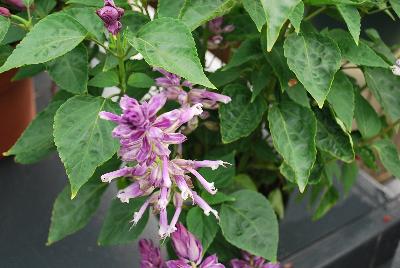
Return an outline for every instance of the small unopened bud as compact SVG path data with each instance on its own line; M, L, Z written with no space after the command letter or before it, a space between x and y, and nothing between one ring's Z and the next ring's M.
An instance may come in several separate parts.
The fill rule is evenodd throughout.
M21 10L26 8L26 7L23 2L22 0L3 0L4 3L11 5L19 9L21 9Z
M10 11L6 8L4 7L0 7L0 16L8 17L12 16L11 15Z

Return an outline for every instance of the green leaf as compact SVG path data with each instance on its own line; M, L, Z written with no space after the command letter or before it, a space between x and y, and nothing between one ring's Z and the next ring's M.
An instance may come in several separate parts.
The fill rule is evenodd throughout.
M14 49L10 46L8 45L1 45L0 48L0 65L4 64L8 57L12 54L13 50Z
M227 202L232 202L236 200L235 198L222 192L218 191L216 194L212 195L205 191L201 194L201 197L210 205L216 205L221 204Z
M355 156L351 136L340 127L335 120L331 113L329 109L326 108L322 110L315 109L314 113L315 112L317 120L317 129L316 144L319 149L328 153L334 157L343 161L349 163L353 161Z
M120 162L115 157L97 169L95 173L86 185L83 186L78 196L72 200L70 198L71 194L69 185L68 184L58 196L53 206L51 221L47 244L50 245L57 241L58 241L69 235L74 233L86 226L97 209L100 203L102 195L107 188L107 184L101 182L100 177L103 174L114 170L119 167Z
M87 31L75 20L71 16L61 13L55 13L39 21L16 48L6 62L0 69L0 73L20 66L47 62L65 54L70 51L83 41L87 33Z
M244 41L243 42L240 46L234 53L229 61L229 62L223 69L224 71L232 68L235 67L239 66L252 60L256 60L262 57L262 52L260 46L260 42L258 38L254 38L252 39L248 39Z
M289 16L289 19L294 28L296 33L299 33L301 29L301 23L303 19L304 15L304 4L302 1L298 3Z
M101 72L99 73L94 77L90 80L89 79L88 85L90 86L103 88L106 87L110 87L119 85L119 78L117 73L115 69L104 72Z
M262 195L254 191L246 190L241 190L232 195L237 201L227 204L223 204L220 213L220 224L223 235L227 241L239 248L257 256L260 256L271 261L276 261L278 242L278 225L276 216L268 200Z
M259 190L257 188L257 187L254 182L249 175L245 174L238 174L234 179L234 184L237 189L245 189L255 191Z
M368 46L372 48L375 52L381 56L388 62L391 64L396 61L396 59L390 48L383 42L378 32L374 29L369 29L365 30L365 32L371 41L372 42L367 42Z
M280 189L278 188L269 193L268 198L268 199L270 202L272 207L278 216L280 220L284 218L285 205L284 205L282 193Z
M339 12L345 21L350 32L356 44L357 44L358 46L361 27L361 17L358 11L357 7L350 5L341 4L337 5L337 10L338 8Z
M387 139L383 139L373 143L373 149L374 147L377 151L384 167L393 175L398 178L400 178L400 161L398 152L395 144L391 141Z
M26 33L26 31L19 26L15 25L16 24L11 24L8 30L3 39L0 43L2 45L12 44L13 43L19 41L25 37Z
M106 111L118 113L118 105L110 100L86 95L87 96L77 96L70 99L60 107L55 116L54 129L54 139L61 159L65 167L71 186L72 198L75 197L78 191L88 180L93 174L97 167L101 165L113 156L119 147L119 142L110 135L115 126L113 123L99 118L99 112Z
M170 18L161 18L150 22L141 28L136 35L128 34L128 42L138 51L142 54L147 63L153 66L160 67L170 72L178 75L194 83L202 85L211 88L216 88L205 75L196 51L195 43L189 29L183 23L178 20Z
M260 0L242 0L243 6L257 26L258 31L262 32L261 31L262 27L266 23L267 19L266 18L266 14L263 8L263 6Z
M292 168L295 175L295 179L301 192L303 192L305 188L316 158L316 149L315 140L317 127L316 120L311 110L288 100L284 100L281 104L271 106L268 114L268 118L270 130L275 149L280 153L286 163Z
M198 238L199 238L202 244L203 248L203 252L206 252L209 247L213 241L218 231L218 224L215 218L211 216L208 216L204 214L203 210L198 207L193 207L195 208L190 209L187 215L186 219L188 230Z
M56 84L61 88L74 94L81 94L87 92L88 74L88 53L86 48L84 45L80 45L75 48L66 54L48 63L47 67L49 74Z
M158 18L166 17L177 18L179 17L181 9L183 8L185 1L186 0L159 0L158 3L157 10L157 14Z
M155 84L155 83L154 79L148 76L147 74L143 73L133 73L128 79L127 84L130 86L140 88L149 88Z
M251 104L251 93L249 89L242 85L238 84L230 84L223 89L223 94L230 96L232 99L231 103L221 105L219 109L220 123L222 139L223 143L229 143L251 134L257 127L261 121L263 115L267 108L267 104L263 98L259 95Z
M147 211L140 220L134 228L130 222L135 212L137 212L145 201L146 197L143 198L136 198L132 200L128 203L123 203L117 199L113 199L111 205L108 211L103 225L98 239L98 244L102 246L128 243L136 240L141 234L146 226L149 216L149 212Z
M26 7L30 7L34 2L34 0L22 0L24 4Z
M266 32L267 38L267 51L271 51L273 46L275 43L280 33L282 27L293 11L300 2L300 0L284 0L280 1L272 0L261 0L266 16L267 20L267 28Z
M330 187L324 194L321 199L319 204L313 216L313 221L317 220L321 218L336 204L339 199L339 194L335 188L334 187Z
M399 18L400 18L400 1L398 0L390 0L390 3L393 9Z
M305 88L317 102L320 108L322 107L331 87L335 73L340 69L341 56L340 51L336 44L330 39L321 35L313 33L307 33L298 35L292 34L286 39L284 45L284 51L289 67L296 75Z
M269 64L264 64L261 68L260 70L256 70L256 71L252 73L251 77L252 91L251 102L253 102L262 91L267 88L267 87L273 78L272 73L272 69Z
M388 64L379 56L362 40L361 40L357 46L352 39L351 35L347 31L336 29L329 31L329 37L333 39L338 45L342 54L343 58L348 60L354 64L359 65L375 67L388 67Z
M10 19L7 18L3 16L0 16L0 43L2 42L4 38L7 33L11 23L10 24Z
M343 184L345 194L347 195L350 191L352 187L356 181L358 176L358 167L356 162L351 162L353 163L345 163L343 164L343 168L341 176L339 177Z
M66 9L62 12L64 12L72 17L77 21L86 29L89 34L99 41L103 41L105 39L104 36L104 25L100 18L99 18L95 12L96 10L95 8L83 7L79 8L72 8Z
M224 188L230 185L233 181L235 174L235 151L225 155L215 154L217 155L206 155L206 159L213 160L221 160L231 164L226 167L227 168L221 167L215 170L208 168L203 168L199 169L199 173L209 182L214 182L216 188Z
M4 154L8 156L11 155L15 155L15 159L18 163L27 164L35 163L39 161L55 150L53 132L54 117L57 110L65 101L54 101L43 111L37 115L10 150Z
M36 0L35 3L35 7L34 11L38 16L43 18L44 17L48 15L56 6L57 4L56 0Z
M68 0L67 3L68 4L78 4L82 5L95 7L99 7L103 6L103 1L101 0L84 0L86 1L78 0Z
M331 89L327 98L328 101L331 105L336 115L345 125L347 130L351 132L353 118L355 107L355 95L353 85L349 79L345 74L341 72L337 72L334 79Z
M382 124L379 116L371 105L370 105L368 101L363 98L360 94L355 94L355 111L354 116L359 130L364 138L369 138L379 133L382 127Z
M286 90L286 92L291 100L304 107L309 108L310 108L310 101L308 97L307 92L304 87L304 86L299 83L298 84L292 87L288 87Z
M238 0L185 0L184 6L180 13L179 17L192 31L204 23L216 17L221 16L229 12L236 4Z
M375 97L382 106L387 115L394 121L400 119L400 92L399 88L400 84L400 77L394 75L389 69L377 68L366 68L364 71L366 81L369 88L373 93Z
M42 72L46 70L46 68L45 64L37 64L33 65L29 65L25 66L19 68L17 73L16 73L12 79L12 81L16 81L31 77L35 76L37 74Z

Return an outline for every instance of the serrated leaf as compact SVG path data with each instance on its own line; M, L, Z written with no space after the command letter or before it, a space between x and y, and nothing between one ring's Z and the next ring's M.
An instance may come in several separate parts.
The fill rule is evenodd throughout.
M241 190L231 195L237 200L231 203L222 205L220 215L220 224L223 235L227 241L239 248L257 256L260 256L271 261L276 261L278 242L278 225L276 216L268 200L262 195L254 191L246 190Z
M90 80L89 79L88 85L90 86L103 88L106 87L111 87L119 85L119 79L118 74L115 69L104 72L101 72L99 73Z
M358 128L361 134L365 138L369 138L379 133L382 127L382 124L379 116L374 109L369 103L366 99L359 94L355 94L355 111L354 116L357 123Z
M61 88L74 94L81 94L87 91L88 75L88 53L86 48L84 45L80 45L75 48L69 52L62 56L48 63L47 67L49 74L56 84Z
M211 88L216 88L205 75L197 54L195 43L189 29L183 23L178 20L170 18L162 18L149 22L144 26L134 35L128 33L128 42L138 51L142 54L147 63L153 66L159 67L185 78L193 83L202 85Z
M361 17L358 11L357 7L350 5L343 4L339 4L338 6L337 4L337 10L338 8L339 12L345 21L350 32L356 44L357 44L358 46L361 27Z
M267 108L267 105L262 96L259 96L251 103L251 93L249 89L242 85L238 84L230 84L223 89L223 94L230 96L232 99L231 103L221 105L219 109L219 114L221 122L220 126L221 128L222 141L225 143L229 143L251 134L261 121L263 115Z
M220 191L219 190L216 194L212 195L205 191L201 194L201 197L210 205L216 205L221 204L227 202L231 202L235 201L235 198Z
M100 203L102 195L107 188L107 184L101 182L100 177L103 174L115 170L119 165L120 163L115 157L97 169L95 173L85 186L83 186L78 196L72 200L70 198L71 194L69 185L67 185L57 197L53 206L50 228L48 238L47 245L51 245L55 242L60 240L67 236L76 232L86 226L97 209Z
M379 56L366 44L361 39L357 47L352 39L351 35L347 32L339 29L329 31L329 37L333 39L338 45L340 49L343 58L348 60L354 64L359 65L375 67L388 67L388 64Z
M54 116L57 110L65 101L54 101L43 111L37 115L10 150L4 154L7 155L15 155L15 160L20 163L25 164L31 164L39 161L55 150L53 131Z
M54 129L54 139L61 159L65 167L71 186L72 199L76 195L78 191L88 180L93 174L97 167L101 165L113 156L119 147L119 142L110 135L115 125L108 121L99 118L99 112L104 111L117 112L119 109L117 105L110 100L86 95L87 96L77 96L70 99L60 107L55 116Z
M260 0L242 0L243 6L257 26L258 31L262 32L261 31L261 30L263 26L266 22L267 21L266 16L263 6Z
M286 163L292 168L295 175L295 178L301 192L303 192L305 188L316 158L316 149L315 140L317 127L316 120L311 110L288 100L285 100L278 105L276 104L270 107L268 115L269 126L273 142L275 148L283 158Z
M185 0L184 6L180 13L179 17L192 31L204 23L216 17L221 16L229 12L236 4L238 0Z
M3 16L0 16L0 43L2 42L4 38L7 33L11 23L9 19Z
M381 68L366 68L364 72L365 77L367 84L369 88L373 93L375 97L382 106L387 115L394 121L400 119L400 77L394 75L390 70Z
M382 56L385 60L391 64L396 61L396 59L390 48L383 42L379 34L376 30L371 28L364 31L371 40L371 42L366 42L366 44L374 50L378 55Z
M254 182L249 175L245 174L239 174L235 176L234 181L234 187L238 189L245 189L255 191L259 190L257 188L257 187Z
M0 67L0 73L21 66L47 62L65 54L70 51L83 41L87 33L86 29L82 27L79 23L70 16L62 13L56 13L46 17L38 22L16 48L3 66Z
M0 65L4 64L7 59L12 53L13 52L13 48L11 46L7 45L4 45L0 46Z
M123 28L121 29L125 30L127 28L128 28L130 32L135 33L140 30L141 27L150 21L150 19L145 15L140 13L134 12L135 13L131 13L125 14L121 19L121 21Z
M351 162L353 163L345 163L344 162L341 176L339 178L343 185L344 191L346 195L349 193L352 187L355 183L357 179L359 170L356 162Z
M304 3L301 1L300 1L289 15L289 19L294 28L296 33L299 33L301 29L301 23L303 19L304 15L304 8L305 10Z
M399 18L400 18L400 1L398 0L390 0L390 3L393 9Z
M133 217L134 213L138 211L144 202L146 197L142 198L136 198L132 200L128 203L123 203L116 199L112 200L111 205L108 211L103 225L98 239L98 244L103 246L110 245L122 244L131 242L136 240L140 235L143 231L147 223L149 216L149 211L145 212L143 216L140 220L136 226L132 227L132 223L130 222Z
M310 101L304 86L299 83L298 84L292 87L289 87L285 90L291 100L304 107L309 108L310 108Z
M382 163L387 170L393 175L398 178L400 178L400 161L398 151L395 144L392 141L385 139L374 142L372 146L376 149L382 162Z
M153 79L146 74L144 73L133 73L133 74L129 76L127 83L130 86L140 88L149 88L155 84L155 83L154 79Z
M186 0L160 0L158 1L157 10L157 14L158 18L166 17L177 18L179 17L181 9L183 8L185 1Z
M278 216L280 220L284 218L285 207L281 190L278 188L269 193L268 198L271 204L271 205Z
M215 218L211 216L208 216L204 214L203 210L198 207L193 207L195 208L190 209L187 215L186 219L188 230L193 234L200 240L203 247L203 250L205 253L213 241L218 231L218 224Z
M24 66L19 68L17 73L16 73L12 79L12 81L16 81L31 77L32 77L41 72L46 70L46 68L45 64L36 64L34 65L30 65Z
M262 91L267 88L267 87L273 78L272 71L272 69L269 64L264 64L261 68L260 70L256 70L256 71L252 73L251 77L252 91L251 102L253 102Z
M35 3L34 13L43 18L44 17L48 15L55 7L57 4L56 0L36 0Z
M286 39L284 45L284 51L289 67L296 75L305 88L317 102L320 108L322 107L331 87L335 73L340 69L341 56L340 51L336 44L330 39L321 35L313 33L307 33L298 35L292 34Z
M326 108L322 110L316 109L314 110L317 120L317 129L316 144L319 149L328 153L334 157L343 161L349 163L353 161L355 156L351 137L348 133L343 131L341 127L336 122L329 109Z
M351 131L355 107L355 95L353 85L349 79L345 74L341 72L337 72L334 79L331 89L327 98L328 101L331 105L336 115L345 125L347 130Z
M329 187L329 188L324 194L321 199L319 204L313 216L313 221L317 220L321 218L328 212L329 212L332 207L336 204L339 199L339 194L335 188L333 187Z
M104 25L100 18L97 16L95 8L85 7L80 7L76 8L72 8L66 9L62 12L64 12L72 17L84 27L87 31L92 36L99 41L103 41L105 39L104 32Z
M273 46L275 43L280 33L282 27L291 14L295 8L300 2L300 0L283 0L279 1L273 0L261 0L266 16L267 20L267 28L266 32L267 38L267 51L271 51Z

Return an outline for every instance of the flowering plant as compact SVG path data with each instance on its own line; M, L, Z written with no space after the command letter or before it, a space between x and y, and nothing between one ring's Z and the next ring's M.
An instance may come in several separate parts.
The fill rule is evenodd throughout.
M0 73L19 67L15 81L46 70L58 90L46 109L37 116L12 148L3 154L15 156L17 163L32 164L56 150L65 167L69 183L57 198L54 204L48 241L49 245L83 228L94 214L109 183L114 182L118 191L111 204L98 240L100 245L127 243L138 239L146 225L150 211L159 222L158 235L168 248L174 248L179 260L163 262L158 251L150 242L142 241L143 267L220 267L230 262L233 267L276 267L278 240L278 219L284 216L285 201L290 192L311 193L315 219L320 219L339 199L339 193L348 192L356 179L358 163L371 169L378 169L378 160L393 175L400 177L400 161L396 147L391 140L400 121L400 61L396 60L395 49L386 46L375 29L363 29L366 35L361 39L361 19L369 14L381 12L393 17L400 15L399 1L347 0L162 0L157 1L137 0L67 0L5 0L0 8ZM348 30L323 28L312 19L324 13L336 16ZM337 186L342 185L345 191L338 191ZM180 222L184 222L191 235Z

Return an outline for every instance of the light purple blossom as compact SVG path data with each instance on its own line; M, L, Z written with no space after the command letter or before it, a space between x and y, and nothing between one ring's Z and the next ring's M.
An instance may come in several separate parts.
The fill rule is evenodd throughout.
M275 263L267 262L264 258L256 256L254 256L248 253L243 251L242 254L242 259L234 259L230 261L232 268L279 268L282 266L278 263Z
M400 76L400 59L398 59L397 61L396 59L395 66L394 64L391 68L394 75L399 76Z
M121 18L124 14L124 9L121 8L116 6L113 0L104 0L104 6L96 11L97 15L103 20L104 24L104 25L111 34L116 35L118 34L122 27L122 25L120 21Z
M0 7L0 16L8 17L12 16L11 15L10 11L6 8L4 7Z
M149 240L143 239L139 241L139 248L141 259L140 267L143 268L160 268L164 267L164 262L161 256L159 248L154 246L153 242Z
M179 260L166 261L166 266L169 268L189 268L193 267L206 268L222 268L226 267L222 264L218 263L218 259L216 255L209 256L203 260L203 249L200 241L181 224L179 222L177 225L177 231L171 235L172 242L175 252L179 258Z
M225 33L229 33L233 31L234 31L235 28L234 25L230 24L223 27L223 17L217 17L209 22L208 24L210 32L214 34L210 37L210 41L214 44L218 45L219 44L223 41L223 38L222 34Z
M232 99L228 96L208 91L204 89L193 88L193 86L189 81L185 80L181 82L182 78L174 74L168 72L160 68L156 68L155 70L157 70L165 76L163 77L156 78L156 85L163 88L168 99L177 101L183 106L191 105L196 104L202 104L205 109L218 109L218 103L223 103L228 104ZM187 87L190 89L188 92L183 89L183 87Z

